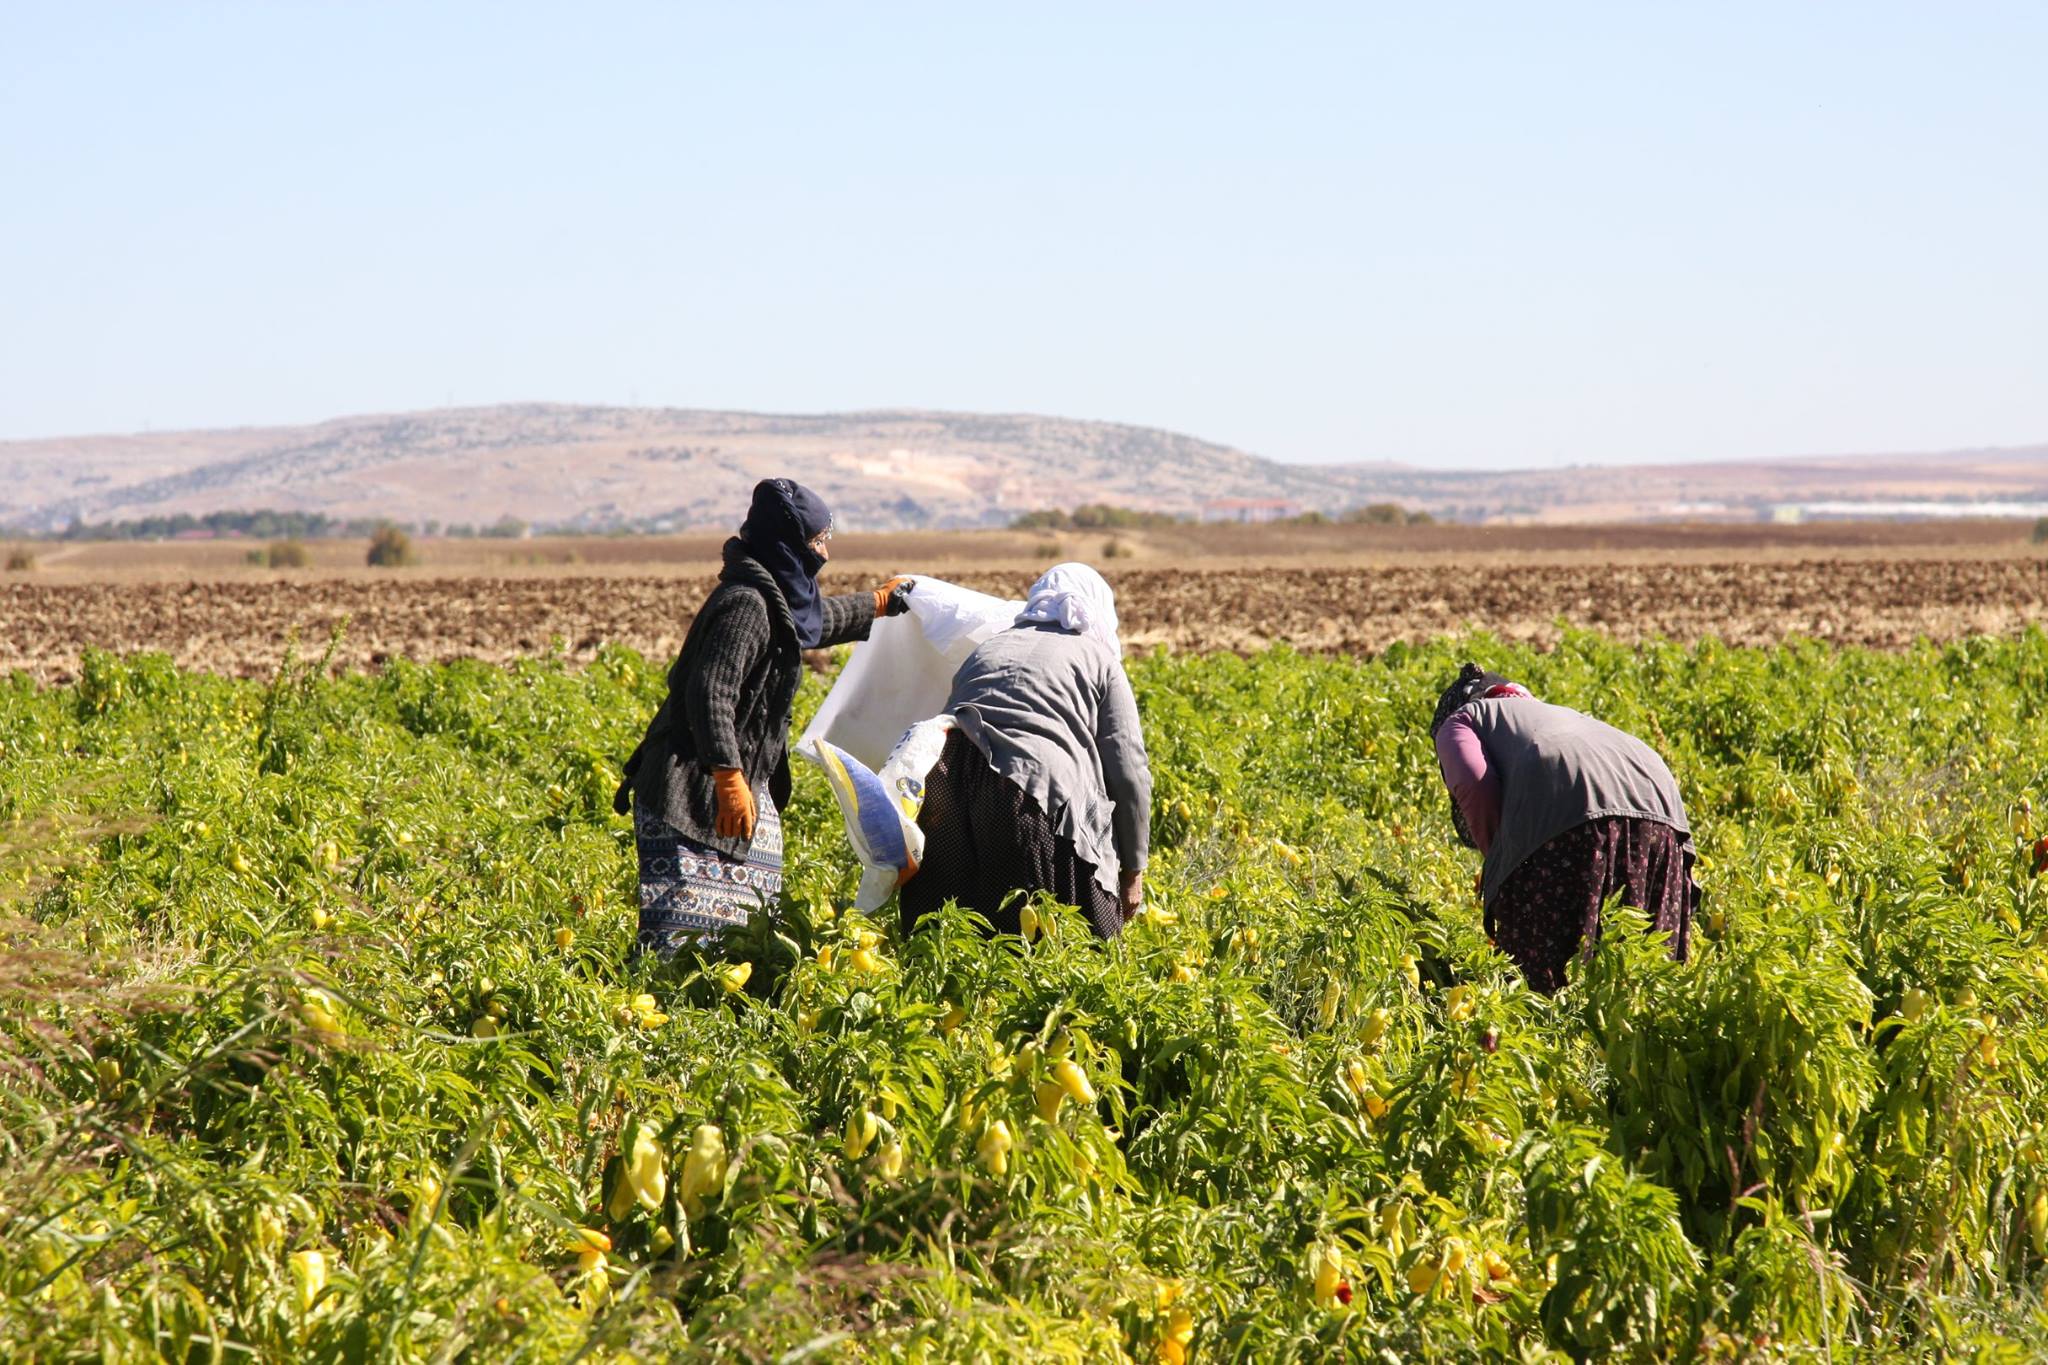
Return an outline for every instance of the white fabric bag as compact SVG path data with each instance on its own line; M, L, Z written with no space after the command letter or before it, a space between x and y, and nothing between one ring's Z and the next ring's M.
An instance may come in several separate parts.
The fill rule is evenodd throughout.
M979 644L1015 622L1024 604L979 593L941 580L919 577L909 595L907 613L874 621L868 642L857 645L794 750L815 763L821 760L815 741L827 740L871 769L880 769L911 726L944 712L955 672Z
M1014 623L1023 604L982 594L939 580L919 578L908 597L909 609L903 616L876 620L866 643L857 646L794 751L820 766L839 805L851 845L864 870L854 906L865 914L880 908L921 861L925 837L916 823L924 798L924 783L955 723L944 711L955 672L980 643Z

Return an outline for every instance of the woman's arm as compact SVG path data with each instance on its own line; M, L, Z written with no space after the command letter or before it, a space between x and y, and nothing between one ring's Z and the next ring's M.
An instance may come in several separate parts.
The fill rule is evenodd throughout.
M898 615L907 610L906 594L914 585L914 579L899 576L891 579L872 591L833 596L823 599L823 625L820 642L821 648L869 638L873 621L885 615Z
M1499 826L1501 799L1498 771L1491 768L1477 733L1466 714L1454 714L1437 732L1436 749L1442 777L1480 852L1488 851Z
M824 648L851 642L867 640L875 617L874 597L871 591L863 591L825 597L822 602L823 623L819 647Z
M1127 874L1143 872L1148 860L1152 782L1140 719L1131 685L1120 664L1111 664L1110 678L1100 713L1098 743L1108 795L1113 800L1112 831L1120 872Z

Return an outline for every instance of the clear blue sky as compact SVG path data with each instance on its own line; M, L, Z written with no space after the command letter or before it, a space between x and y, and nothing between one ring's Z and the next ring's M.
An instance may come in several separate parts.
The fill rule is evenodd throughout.
M1049 413L1163 425L1284 459L1495 465L1937 448L2048 441L2048 3L965 5L96 4L7 0L0 8L0 437L292 421L350 413L527 399L813 411L904 405Z

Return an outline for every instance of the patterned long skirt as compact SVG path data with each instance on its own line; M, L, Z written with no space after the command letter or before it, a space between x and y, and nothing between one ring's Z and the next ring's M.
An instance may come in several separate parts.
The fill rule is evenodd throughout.
M1609 817L1589 821L1550 840L1515 869L1486 910L1486 929L1496 946L1516 962L1532 990L1551 995L1565 984L1567 967L1583 945L1588 952L1601 934L1601 910L1608 897L1619 891L1621 901L1646 911L1654 930L1668 934L1671 955L1682 962L1688 956L1692 921L1700 897L1678 832L1654 820Z
M1050 818L1024 790L995 770L977 745L961 730L951 732L928 779L918 825L926 834L925 854L918 871L898 894L904 932L949 899L984 916L998 933L1018 933L1020 908L1029 893L1044 890L1060 902L1082 908L1098 937L1111 938L1124 927L1120 901L1096 882L1094 866L1080 856L1071 840L1055 832Z
M638 856L640 909L637 940L640 951L666 955L692 941L708 942L735 927L746 925L755 912L774 908L783 883L783 839L779 813L764 787L756 791L757 825L747 858L732 859L689 840L654 812L635 809L636 852Z

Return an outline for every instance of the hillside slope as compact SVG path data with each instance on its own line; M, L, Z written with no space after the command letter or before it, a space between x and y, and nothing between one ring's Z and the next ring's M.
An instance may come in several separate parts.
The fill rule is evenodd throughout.
M1924 456L1862 456L1704 464L1451 473L1393 464L1289 465L1177 433L1131 425L1050 417L897 410L815 415L526 404L341 418L306 426L0 442L0 527L51 532L74 522L262 508L482 527L506 517L561 531L678 530L727 526L757 478L786 473L822 491L848 529L971 527L1005 523L1024 510L1099 502L1189 515L1220 499L1274 500L1329 513L1384 499L1466 520L1612 521L1698 515L1749 518L1779 502L1981 498L2048 501L2048 446Z
M78 517L93 521L257 506L481 525L505 517L570 529L724 526L755 480L775 473L796 476L830 498L845 525L867 528L980 525L1004 521L1029 508L1099 501L1187 514L1213 498L1280 498L1309 507L1341 507L1361 476L1278 465L1217 444L1150 428L1042 417L897 411L815 416L780 416L708 411L521 405L339 419L305 427L1 443L0 523L52 530Z

